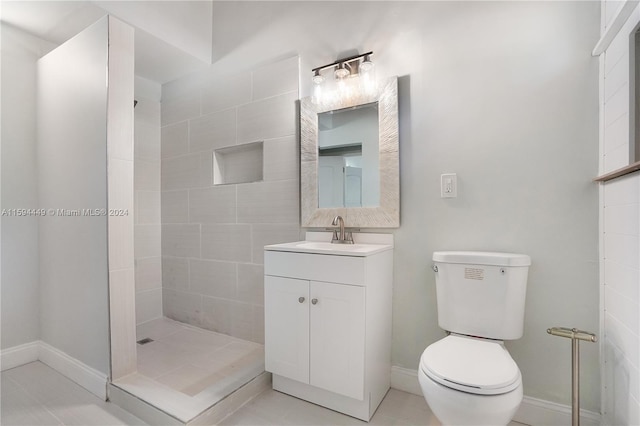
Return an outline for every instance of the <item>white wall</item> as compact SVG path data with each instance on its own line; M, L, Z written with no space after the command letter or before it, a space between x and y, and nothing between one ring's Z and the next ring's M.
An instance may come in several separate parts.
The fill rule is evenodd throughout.
M107 209L107 92L108 20L103 19L39 60L38 65L38 186L40 207L47 209ZM39 244L41 303L41 340L101 372L109 374L109 334L107 244L107 216L64 217L47 215L39 220Z
M437 326L434 279L430 259L434 250L475 249L522 252L532 257L527 300L524 338L507 344L523 374L525 395L570 405L570 347L568 341L548 336L545 328L558 325L598 331L598 188L590 181L598 173L598 60L589 55L598 38L600 4L592 2L215 2L214 7L214 52L219 52L219 61L213 66L220 72L239 72L260 63L295 52L301 56L301 96L310 95L311 68L332 62L342 52L374 50L378 78L399 74L400 118L401 226L395 233L393 364L415 370L423 348L445 335ZM599 361L597 345L582 345L582 407L597 412L600 407ZM444 172L457 172L460 192L457 199L439 199L439 177Z
M1 127L2 151L2 203L1 209L38 208L36 156L36 60L54 47L48 43L5 24L1 24L0 49L2 67ZM38 244L38 216L20 217L2 216L2 238L1 321L2 327L0 348L5 349L40 339L39 322Z
M604 424L640 424L640 264L640 175L636 173L602 184L600 201L601 221L601 280L603 335L602 343L603 379L603 402ZM640 7L636 9L601 58L601 146L600 171L604 173L629 165L629 109L630 99L629 62L629 36L640 22ZM620 2L603 2L603 29L607 27L619 6Z

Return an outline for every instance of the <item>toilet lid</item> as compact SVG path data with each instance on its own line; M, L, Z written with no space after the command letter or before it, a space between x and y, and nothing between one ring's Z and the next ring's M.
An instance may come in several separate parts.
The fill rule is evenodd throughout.
M508 352L504 347L501 342L452 334L426 348L421 358L420 367L423 372L433 380L447 387L475 394L492 395L506 393L518 387L521 381L520 371Z

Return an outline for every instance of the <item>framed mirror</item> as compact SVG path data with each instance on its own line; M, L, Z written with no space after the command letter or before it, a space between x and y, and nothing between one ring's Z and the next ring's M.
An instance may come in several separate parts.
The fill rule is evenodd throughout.
M399 155L397 78L393 77L382 83L377 94L355 93L347 100L340 100L318 105L313 103L310 96L301 100L301 194L302 227L328 227L336 215L342 216L347 227L368 228L399 228Z

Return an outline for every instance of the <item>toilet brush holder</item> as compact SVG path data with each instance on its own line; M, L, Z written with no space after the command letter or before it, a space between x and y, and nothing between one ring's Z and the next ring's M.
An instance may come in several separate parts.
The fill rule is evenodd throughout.
M575 328L555 327L547 329L547 333L556 336L570 338L572 342L572 426L579 426L580 422L579 389L579 341L581 340L591 342L596 342L597 338L595 334L590 332L579 330Z

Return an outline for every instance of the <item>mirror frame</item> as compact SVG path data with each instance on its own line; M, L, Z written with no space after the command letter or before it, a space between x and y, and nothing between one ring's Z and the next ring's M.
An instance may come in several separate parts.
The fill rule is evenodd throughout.
M335 102L331 104L316 105L311 101L311 97L302 98L300 106L301 134L301 219L303 227L329 227L334 217L338 215L342 216L347 227L364 228L399 228L400 209L398 103L397 77L392 77L381 83L377 94L359 93L347 101ZM318 202L318 114L340 109L348 108L375 102L378 102L380 202L379 207L360 207L318 208Z

